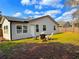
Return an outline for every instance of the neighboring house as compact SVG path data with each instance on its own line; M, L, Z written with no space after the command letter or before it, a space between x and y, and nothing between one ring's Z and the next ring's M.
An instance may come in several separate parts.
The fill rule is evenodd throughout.
M47 15L47 16L40 17L35 19L29 19L31 20L25 19L24 19L13 17L7 16L3 16L1 22L0 22L2 25L3 34L3 38L7 39L8 40L13 40L25 38L32 37L35 35L37 36L40 35L41 32L45 32L45 34L58 33L58 23L51 18L51 17Z
M73 27L72 26L72 24L71 23L67 21L68 22L64 22L66 23L62 26L65 28Z

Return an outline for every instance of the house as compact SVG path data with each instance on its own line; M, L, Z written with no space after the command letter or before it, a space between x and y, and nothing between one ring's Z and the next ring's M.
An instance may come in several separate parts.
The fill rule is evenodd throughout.
M30 20L26 19L23 19L14 17L6 16L2 16L2 18L0 22L2 24L1 28L2 27L3 34L3 38L7 39L8 40L13 40L25 38L32 37L35 35L37 36L40 35L41 32L44 32L45 34L58 33L58 24L55 20L54 22L54 18L53 20L50 16L46 15L48 16L45 16L33 19L28 19Z

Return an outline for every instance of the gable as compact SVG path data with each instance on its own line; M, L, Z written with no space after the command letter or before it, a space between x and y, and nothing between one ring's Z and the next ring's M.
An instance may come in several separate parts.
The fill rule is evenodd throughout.
M4 17L0 16L0 24L2 24L4 20Z
M53 19L49 16L48 15L46 16L41 17L28 21L30 22L34 22L32 23L39 22L47 22L55 24L58 26L59 24Z
M2 18L0 22L0 24L3 24L5 20L6 21L9 22L7 18L6 20L6 18L2 16Z

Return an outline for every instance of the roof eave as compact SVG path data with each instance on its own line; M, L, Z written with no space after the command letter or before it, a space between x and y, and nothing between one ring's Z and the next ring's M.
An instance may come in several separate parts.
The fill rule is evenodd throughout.
M25 23L30 23L27 21L15 21L7 20L10 22L14 22Z

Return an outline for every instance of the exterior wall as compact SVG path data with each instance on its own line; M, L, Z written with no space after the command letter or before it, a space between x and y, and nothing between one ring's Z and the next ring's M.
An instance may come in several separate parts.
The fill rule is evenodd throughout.
M5 19L2 25L3 34L3 38L8 39L6 40L10 40L11 39L10 34L10 22L6 19ZM4 26L8 25L6 26L8 26L8 33L4 33Z
M39 35L41 32L45 32L43 30L43 25L46 25L46 29L45 33L48 34L54 33L58 33L58 29L57 25L53 22L51 22L53 21L49 19L51 18L45 17L47 18L43 18L38 20L32 21L29 22L31 23L21 23L13 22L12 25L12 39L14 39L12 40L25 38L32 37L32 36L31 32L32 34L31 27L33 24L34 28L35 35ZM23 25L21 26L26 25L28 26L28 32L27 33L23 33L17 34L16 30L17 32L16 27L18 25ZM40 25L39 26L39 32L36 32L35 27L36 24ZM54 30L54 26L56 26L56 30Z
M30 37L31 37L30 34L30 30L29 32L30 28L30 27L28 23L12 23L12 40L25 38ZM26 33L22 33L18 34L16 28L17 25L21 25L21 26L25 25L28 26L28 32Z
M35 25L38 24L39 26L39 32L35 32L36 35L38 35L42 32L46 33L45 34L58 33L59 31L57 24L54 24L56 23L52 21L49 17L46 17L38 20L32 21L28 24L32 25L31 24ZM46 31L43 31L43 25L46 25ZM54 30L54 26L56 26L56 30Z

